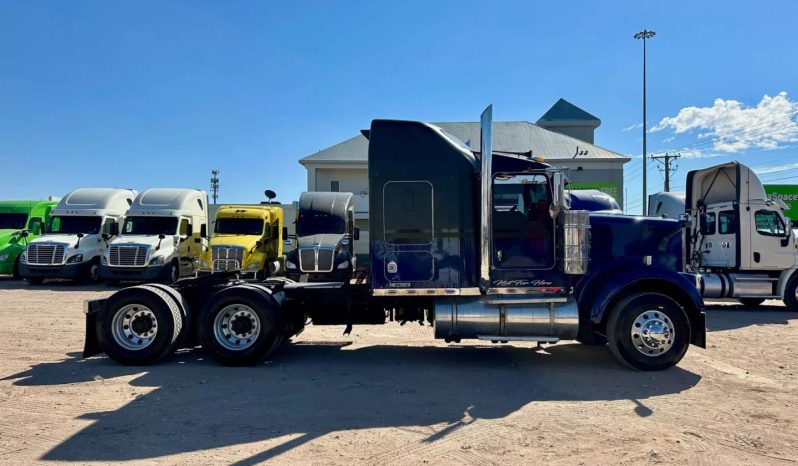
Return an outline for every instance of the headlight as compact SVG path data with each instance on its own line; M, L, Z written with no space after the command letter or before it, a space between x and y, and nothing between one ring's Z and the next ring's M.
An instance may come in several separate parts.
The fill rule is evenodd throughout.
M247 266L247 270L255 270L259 269L260 265L260 263L259 262L255 262L253 263L252 263Z
M349 260L347 260L343 262L336 267L337 269L342 270L346 269L351 265Z
M77 254L68 258L67 263L78 263L83 261L83 255L81 254Z
M156 256L150 260L149 265L153 266L158 265L162 265L164 262L164 256Z
M296 269L298 267L293 262L287 261L286 262L286 268L292 270Z
M107 265L108 263L108 261L105 255L102 255L101 258L101 264L103 265Z
M4 254L0 255L0 262L4 262L4 261L8 260L9 256L9 254Z
M199 263L200 266L204 268L208 267L208 263L202 260L200 260Z

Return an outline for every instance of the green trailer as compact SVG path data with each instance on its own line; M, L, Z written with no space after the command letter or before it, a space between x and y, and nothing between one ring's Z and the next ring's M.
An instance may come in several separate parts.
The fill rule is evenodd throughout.
M42 234L49 221L50 213L57 204L57 201L39 201L15 200L13 201L0 201L0 275L13 275L18 278L18 260L20 255L25 249L28 242Z

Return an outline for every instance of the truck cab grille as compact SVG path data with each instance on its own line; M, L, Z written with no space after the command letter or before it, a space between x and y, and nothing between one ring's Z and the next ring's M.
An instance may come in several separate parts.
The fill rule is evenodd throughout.
M27 263L33 265L59 265L64 263L64 258L67 245L58 243L34 243L28 245L27 252Z
M149 246L143 245L116 245L112 244L109 248L109 265L117 267L142 267L146 266L149 253Z
M212 268L213 272L231 271L241 270L243 261L244 249L243 247L222 246L212 246Z
M330 272L333 268L334 256L335 250L332 248L315 246L317 247L300 248L299 252L300 270L303 272Z

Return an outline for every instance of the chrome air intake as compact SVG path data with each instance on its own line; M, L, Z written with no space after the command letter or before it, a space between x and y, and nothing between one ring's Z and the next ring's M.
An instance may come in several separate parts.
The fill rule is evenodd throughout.
M561 214L563 225L563 239L562 262L563 272L567 274L577 275L586 273L588 267L590 252L590 219L588 211L576 210L566 210Z
M441 298L435 300L435 338L448 340L471 339L525 339L543 341L555 341L559 339L576 339L579 323L578 310L575 300L566 298L528 299L502 299L483 297L469 299L461 298Z

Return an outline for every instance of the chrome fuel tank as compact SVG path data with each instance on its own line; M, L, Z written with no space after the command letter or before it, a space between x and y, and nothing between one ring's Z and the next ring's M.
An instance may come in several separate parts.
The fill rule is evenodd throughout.
M576 338L579 324L578 310L575 300L567 298L504 298L483 296L472 298L440 298L435 301L435 338L448 340L469 339L497 339L518 337L533 340L537 337L543 341Z

